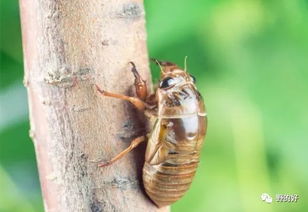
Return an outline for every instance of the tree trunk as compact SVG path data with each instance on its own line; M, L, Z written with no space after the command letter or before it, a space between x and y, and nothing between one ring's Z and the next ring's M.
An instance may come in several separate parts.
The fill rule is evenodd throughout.
M98 168L94 161L101 160L107 160L127 147L132 139L143 134L144 120L130 104L125 102L100 96L92 86L97 83L102 88L113 92L132 95L133 76L130 70L129 61L135 62L141 75L151 84L147 53L143 1L137 0L20 0L24 54L25 78L24 82L28 92L31 126L30 135L32 136L36 152L45 209L50 212L66 211L70 212L83 211L140 211L144 212L155 211L168 211L168 208L158 209L149 199L143 191L141 174L144 158L144 146L138 148L110 167Z

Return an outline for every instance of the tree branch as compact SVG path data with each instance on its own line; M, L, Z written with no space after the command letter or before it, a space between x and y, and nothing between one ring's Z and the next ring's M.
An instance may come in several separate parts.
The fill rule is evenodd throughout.
M132 106L124 102L108 98L103 98L93 89L93 85L97 84L104 89L119 93L132 95L133 76L130 70L129 61L134 61L141 74L150 84L151 80L148 64L143 2L139 0L74 0L20 0L23 40L25 75L24 83L28 91L31 127L30 134L34 141L45 207L45 211L143 211L168 211L168 207L158 210L143 191L141 175L144 158L144 149L138 148L123 159L109 167L99 168L91 160L103 159L107 160L128 146L132 139L143 134L144 120Z

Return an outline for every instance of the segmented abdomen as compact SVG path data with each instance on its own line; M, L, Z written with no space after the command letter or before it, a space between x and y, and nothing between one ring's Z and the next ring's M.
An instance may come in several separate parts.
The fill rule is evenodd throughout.
M146 153L145 162L143 170L143 181L146 192L153 202L160 207L172 204L173 203L182 197L189 188L195 174L199 161L200 153L205 133L206 117L195 114L181 118L161 118L157 120L149 137Z
M146 192L155 204L161 207L171 204L180 199L189 188L195 174L198 164L198 159L196 158L192 162L188 163L176 163L173 159L173 164L169 159L169 162L165 162L161 164L157 165L151 165L146 162L143 169L143 180ZM183 160L187 159L191 160L194 156L190 155L183 155L182 161ZM181 155L174 154L178 157Z

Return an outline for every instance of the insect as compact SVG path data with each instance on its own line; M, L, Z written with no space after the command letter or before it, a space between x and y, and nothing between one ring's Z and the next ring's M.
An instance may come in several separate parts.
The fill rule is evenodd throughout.
M138 72L134 63L130 62L135 79L134 85L137 97L132 97L108 92L101 89L96 85L97 90L103 95L129 101L139 110L143 112L148 119L147 128L147 135L143 135L134 139L128 148L123 151L109 161L98 164L101 167L110 165L122 157L143 142L147 140L147 145L143 170L143 181L146 193L155 204L159 207L170 205L182 197L189 188L194 176L199 162L201 147L206 133L207 125L207 116L202 98L195 85L195 79L190 74L186 72L186 64L184 70L180 68L175 64L170 62L163 62L154 59L154 62L161 68L161 78L159 86L154 93L148 95L146 81L144 81Z

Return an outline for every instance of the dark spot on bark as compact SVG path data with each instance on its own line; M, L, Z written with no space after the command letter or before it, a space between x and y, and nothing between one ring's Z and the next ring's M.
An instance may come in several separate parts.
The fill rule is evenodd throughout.
M125 142L129 142L134 138L140 135L143 130L143 128L137 128L136 124L133 120L129 119L128 120L124 122L122 126L122 130L121 130L117 133L117 137L123 141Z
M123 14L127 17L133 18L137 18L141 16L142 12L141 7L140 9L140 4L134 3L128 3L130 4L125 4L123 8Z
M87 159L88 156L84 153L81 153L80 156L81 159Z
M109 44L108 40L104 40L100 43L104 46L108 46Z
M130 177L115 177L110 183L113 187L120 188L124 190L131 188L136 189L138 186L138 180L129 178Z
M131 3L124 4L121 12L117 15L119 18L132 19L136 19L140 18L143 14L143 9L141 4L135 2L131 2Z
M89 68L80 68L78 72L79 75L84 75L90 73L91 69Z
M103 210L101 206L101 203L99 201L95 200L90 204L90 206L91 212L103 212Z
M88 170L86 164L88 156L84 153L80 153L79 156L78 163L79 165L77 169L79 169L80 173L79 171L80 175L80 178L83 178L88 176Z
M129 120L128 120L124 122L123 127L124 128L128 129L132 129L132 122Z

